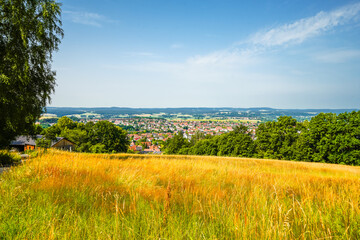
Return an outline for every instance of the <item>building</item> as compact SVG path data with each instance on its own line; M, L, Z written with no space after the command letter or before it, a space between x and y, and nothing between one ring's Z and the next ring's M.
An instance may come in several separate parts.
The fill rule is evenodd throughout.
M10 148L15 149L20 152L23 152L27 150L34 150L36 146L36 143L34 138L30 136L18 136L15 140L10 143Z
M72 142L65 138L61 137L57 137L55 141L52 141L51 146L51 148L55 148L56 149L70 151L70 152L75 148L76 144Z
M133 141L130 145L129 149L133 151L142 151L142 146L140 146L136 145Z

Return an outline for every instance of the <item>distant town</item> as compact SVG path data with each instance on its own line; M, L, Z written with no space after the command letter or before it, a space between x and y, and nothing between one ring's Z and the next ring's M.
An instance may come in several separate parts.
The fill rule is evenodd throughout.
M167 119L143 117L138 117L136 118L112 118L108 119L104 118L88 118L72 119L85 124L89 122L93 122L95 123L104 120L111 122L127 131L128 132L128 136L131 142L130 149L136 152L151 153L149 152L157 153L161 153L161 145L167 140L182 131L184 137L190 140L194 134L199 133L206 135L220 135L220 134L232 131L235 127L241 124L248 126L250 132L254 135L257 127L260 121L248 119L249 118L238 120L193 120ZM54 125L58 118L53 115L44 114L42 118L36 123L41 125L44 128Z
M49 127L56 123L59 117L66 116L79 123L97 122L105 120L111 122L127 131L130 142L130 150L135 152L146 153L160 153L164 142L180 132L190 141L195 134L209 135L210 136L218 135L232 131L236 126L243 125L247 126L250 133L255 136L256 130L259 124L263 122L275 120L280 116L291 116L295 118L299 121L309 120L314 116L322 112L331 112L338 113L355 110L353 109L319 109L301 110L262 108L178 108L154 109L115 108L48 108L46 113L36 122L44 128Z

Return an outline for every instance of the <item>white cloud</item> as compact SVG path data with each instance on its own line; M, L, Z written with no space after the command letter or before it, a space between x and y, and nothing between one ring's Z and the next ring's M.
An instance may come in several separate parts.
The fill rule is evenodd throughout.
M209 65L226 66L230 67L234 65L247 65L251 64L258 63L259 60L256 55L261 51L257 47L249 48L244 48L242 49L234 47L223 50L217 51L206 55L199 55L191 57L187 60L187 63L195 65Z
M192 57L187 60L188 63L198 65L217 64L226 63L230 63L236 61L239 55L237 50L221 50L223 51L218 51L211 53L207 55L200 55Z
M63 12L67 18L69 18L72 22L80 24L88 25L97 27L101 27L103 23L113 22L101 15L100 14L88 12L70 11L63 11Z
M276 46L292 43L300 43L311 37L313 37L330 30L335 27L345 24L359 17L360 7L360 2L355 4L347 5L338 9L328 12L324 12L322 11L312 17L306 18L301 19L292 23L283 25L263 32L259 32L254 35L250 40L251 44L259 45L267 47Z
M349 60L352 60L356 58L360 58L360 50L345 50L341 49L343 50L336 50L329 52L323 52L316 55L315 54L315 59L322 62L329 63L340 63L345 62Z
M329 12L322 11L314 16L308 18L304 18L289 24L285 24L281 26L270 29L271 30L257 32L247 41L242 41L234 44L235 47L217 51L206 55L200 55L189 58L187 62L192 64L203 65L243 65L259 62L259 55L273 47L291 44L301 43L310 38L329 31L337 26L343 25L353 20L358 20L360 11L360 3L355 3L357 4L348 5ZM358 53L354 52L348 52L342 51L327 56L319 57L319 60L336 61L342 61L349 58L357 56Z

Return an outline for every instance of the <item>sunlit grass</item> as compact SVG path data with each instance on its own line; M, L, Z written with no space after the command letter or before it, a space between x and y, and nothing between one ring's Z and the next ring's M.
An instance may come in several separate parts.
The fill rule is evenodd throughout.
M282 161L194 156L155 156L116 154L110 155L81 154L61 152L48 152L0 176L0 238L19 239L147 239L337 239L360 239L360 167L325 164Z

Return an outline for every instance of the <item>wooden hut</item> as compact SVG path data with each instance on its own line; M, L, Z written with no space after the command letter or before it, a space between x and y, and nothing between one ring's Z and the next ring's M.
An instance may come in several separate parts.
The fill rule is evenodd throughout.
M57 137L55 141L52 142L51 148L55 148L61 150L72 151L75 147L76 144L72 142L65 138L61 137Z
M30 136L18 136L15 140L10 143L10 148L15 149L20 152L23 152L27 150L31 150L35 149L36 144L34 138Z

